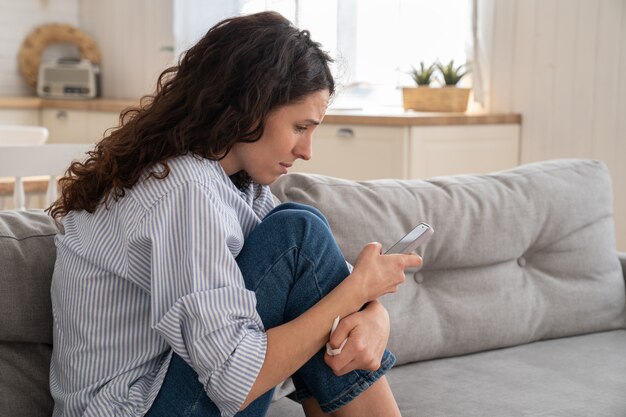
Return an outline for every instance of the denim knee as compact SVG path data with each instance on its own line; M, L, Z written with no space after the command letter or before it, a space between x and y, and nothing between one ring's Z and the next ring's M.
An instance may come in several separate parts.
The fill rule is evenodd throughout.
M328 226L328 222L326 218L323 213L316 208L312 206L299 203L291 202L286 202L278 205L271 211L266 215L265 219L266 219L273 215L282 211L290 211L288 212L301 211L311 213L318 217L320 219Z
M321 238L335 241L328 222L322 213L314 207L295 203L286 203L278 206L265 217L257 228L270 228L274 234L282 239L289 241L291 237L296 239L291 242L301 248Z

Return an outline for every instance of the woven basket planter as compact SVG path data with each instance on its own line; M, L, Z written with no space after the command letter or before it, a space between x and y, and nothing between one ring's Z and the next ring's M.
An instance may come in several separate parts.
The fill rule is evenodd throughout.
M447 87L436 88L432 87L403 87L403 106L405 110L409 110L429 112L465 112L467 109L471 88Z

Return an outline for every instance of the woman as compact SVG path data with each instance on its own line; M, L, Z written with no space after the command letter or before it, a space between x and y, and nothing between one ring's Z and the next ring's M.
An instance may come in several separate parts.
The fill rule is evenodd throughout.
M85 162L72 164L62 182L62 195L49 210L63 225L56 241L58 254L51 288L54 318L54 349L51 367L51 391L55 400L55 416L84 416L266 415L274 385L293 375L297 399L309 415L400 415L384 375L396 360L385 349L389 330L388 314L376 298L395 289L404 279L403 269L421 264L418 255L380 255L380 245L372 242L363 249L352 272L344 261L323 215L311 207L288 203L274 208L268 185L286 172L296 159L310 159L312 133L321 122L334 87L327 56L316 43L278 14L268 12L224 20L210 30L178 63L160 76L157 91L149 103L122 115L122 126L98 143ZM337 316L343 319L329 340L330 325ZM322 347L338 349L347 338L340 354L331 357Z

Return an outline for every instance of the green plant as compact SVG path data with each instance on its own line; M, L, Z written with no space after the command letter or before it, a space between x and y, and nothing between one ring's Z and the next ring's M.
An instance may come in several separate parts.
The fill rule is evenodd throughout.
M457 66L454 65L454 60L452 60L446 65L444 65L439 62L435 65L443 77L443 80L446 86L455 86L464 76L470 72L470 71L466 64L464 64Z
M435 64L431 64L430 66L426 67L423 61L419 63L421 64L419 70L412 66L412 70L409 73L414 81L418 86L428 86L431 82L434 74L435 68L436 70Z

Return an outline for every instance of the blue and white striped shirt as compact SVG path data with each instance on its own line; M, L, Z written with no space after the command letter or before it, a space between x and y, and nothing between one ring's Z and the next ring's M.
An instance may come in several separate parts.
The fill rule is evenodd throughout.
M54 346L50 375L51 391L55 401L54 416L142 416L148 411L161 386L171 358L172 349L195 368L208 395L218 406L223 416L231 416L237 412L255 380L265 358L267 337L257 312L255 294L247 290L235 259L249 233L273 207L273 199L268 187L251 186L243 192L236 188L218 162L183 155L168 162L172 171L163 181L152 178L136 183L118 202L110 201L107 209L102 205L92 214L83 211L71 212L63 218L64 233L56 237L57 255L51 290L54 319Z

